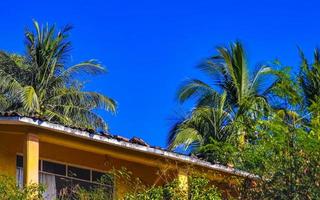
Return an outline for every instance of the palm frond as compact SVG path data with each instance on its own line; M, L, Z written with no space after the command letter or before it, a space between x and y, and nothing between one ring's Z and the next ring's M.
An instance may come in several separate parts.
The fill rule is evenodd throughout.
M180 131L175 134L173 130L172 133L175 136L172 136L172 140L168 148L172 150L176 149L177 147L182 146L186 151L193 143L193 146L200 146L198 145L202 144L202 138L198 131L192 128L186 127L187 128L178 127L176 128Z
M68 67L67 63L70 56L69 52L71 48L71 44L68 38L72 26L66 26L59 31L55 25L51 26L47 24L43 26L34 20L33 23L34 29L25 31L26 54L22 56L0 52L0 101L4 103L1 109L18 111L26 115L28 115L36 113L56 122L68 125L96 129L107 129L105 121L95 112L98 108L112 113L116 113L116 102L112 99L104 95L97 92L88 92L82 90L85 83L80 75L96 75L105 72L103 66L96 60L90 60ZM9 103L8 106L5 102Z
M248 65L244 49L240 41L230 44L229 48L221 47L216 48L218 55L211 57L197 67L207 74L213 80L211 85L197 79L191 79L183 83L178 92L178 100L182 103L192 98L196 99L195 108L192 109L189 114L179 121L172 129L169 134L169 140L172 148L177 146L180 143L187 148L200 141L200 137L203 144L210 142L210 137L217 141L221 141L238 136L239 132L243 133L247 127L253 127L255 122L269 110L269 103L264 90L272 90L271 88L263 87L263 82L266 77L272 74L270 68L264 65L255 73L251 74ZM276 86L272 83L278 79L269 81L271 86ZM182 136L178 137L181 132ZM190 138L187 137L189 132Z
M183 103L184 102L192 97L198 98L205 95L213 95L216 93L209 85L205 83L200 80L195 79L191 79L183 83L181 87L179 88L178 93L178 100Z
M253 74L253 77L251 81L250 82L249 92L258 93L261 88L263 92L264 91L262 87L260 86L264 85L261 83L264 81L268 81L266 80L267 78L270 83L271 81L271 86L273 82L276 82L276 79L274 80L271 79L270 75L273 75L273 71L271 67L263 65L261 66L260 66L258 70ZM268 76L270 77L267 77Z
M40 106L39 102L38 97L35 90L32 86L25 86L21 92L21 100L25 110L28 112L39 112L40 110Z
M106 69L100 64L95 60L87 60L89 61L82 62L80 63L67 68L67 69L61 72L54 80L61 79L67 82L69 80L74 76L77 75L85 74L86 75L96 75L107 72L106 71Z
M217 96L211 106L203 106L195 108L191 113L187 115L176 123L171 130L169 134L169 147L173 148L177 147L179 143L186 148L192 147L197 148L200 144L204 144L209 142L209 138L214 138L220 141L226 139L233 131L232 125L234 118L227 105L226 104L226 98L227 96L225 92L222 96ZM190 137L188 140L187 135L190 132ZM184 138L186 141L182 142Z
M81 106L89 110L96 109L104 109L114 113L116 112L116 106L117 108L116 102L112 99L106 96L96 92L88 92L80 91L72 89L64 89L61 93L53 97L46 102L49 104L57 105L66 104L71 104Z

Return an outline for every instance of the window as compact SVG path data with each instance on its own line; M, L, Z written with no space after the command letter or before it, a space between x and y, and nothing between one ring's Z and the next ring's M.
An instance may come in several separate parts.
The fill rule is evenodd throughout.
M92 181L99 182L100 182L102 177L104 176L102 175L106 175L105 174L100 172L94 171L92 171Z
M44 194L44 199L54 199L59 198L63 195L72 195L72 187L79 186L87 190L93 189L98 187L103 188L110 198L113 196L113 179L111 175L93 170L55 162L44 160L39 160L39 183L46 185L46 190ZM19 186L23 184L23 157L18 155L16 163L17 169L17 179Z
M113 177L104 173L95 171L92 171L92 181L95 182L104 184L108 185L112 185L113 183Z
M73 188L77 186L81 187L88 190L93 189L99 187L103 187L106 193L111 198L113 195L113 180L111 175L107 175L104 173L93 170L71 165L58 163L50 161L44 160L40 160L40 183L41 183L47 186L47 189L44 196L45 199L53 199L58 198L62 196L68 196L68 199L72 194ZM101 181L99 180L103 177L111 177L109 178L102 178L105 180Z
M66 174L66 165L55 163L47 161L42 161L42 171L45 172L51 173L54 174L61 175L65 176ZM41 164L39 165L41 166ZM39 168L41 169L41 167Z
M16 176L17 184L21 189L23 186L23 157L18 155L17 157L16 155Z
M89 180L90 182L90 170L86 169L78 168L79 167L68 166L68 176L71 177L72 177L84 180Z
M23 157L18 155L16 158L16 166L19 167L23 168Z

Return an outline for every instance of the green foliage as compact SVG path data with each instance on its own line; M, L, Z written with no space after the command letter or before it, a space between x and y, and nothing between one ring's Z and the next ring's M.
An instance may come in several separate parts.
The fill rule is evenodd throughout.
M319 49L315 49L314 54L314 62L311 64L309 64L302 51L300 49L300 54L302 62L301 63L300 69L300 73L298 77L301 87L303 91L306 103L309 107L311 105L313 101L317 101L316 100L320 95L319 86L320 88L320 78L319 80L320 74L320 51Z
M95 60L90 60L69 66L67 65L70 55L71 44L68 38L71 27L67 26L60 30L56 30L56 26L41 26L34 20L34 31L27 30L25 33L26 47L26 51L25 55L8 54L4 52L0 52L0 111L15 111L24 115L42 117L49 120L67 125L84 128L106 130L108 126L103 119L93 111L100 109L114 113L116 110L116 104L114 100L102 94L95 92L88 92L81 90L85 87L85 82L88 76L101 74L106 71L103 66Z
M226 103L226 92L220 96L218 95L212 96L212 100L216 107L204 106L198 107L193 110L190 115L178 122L176 126L171 130L170 141L170 148L174 148L182 144L187 148L191 146L195 147L200 146L209 142L210 138L213 138L220 141L224 141L231 135L234 130L234 117L230 113L231 109Z
M282 116L274 115L273 117L259 122L256 128L258 131L256 140L240 149L233 146L228 142L211 141L212 143L201 147L201 155L211 162L221 162L224 164L232 164L236 168L242 169L251 172L260 176L261 180L257 181L257 185L254 187L250 184L240 189L241 193L241 199L317 199L320 194L319 186L320 184L320 148L319 131L318 127L311 126L305 128L302 121L298 119L288 123Z
M264 136L257 146L261 149L258 155L263 157L263 167L256 167L256 171L262 178L257 187L248 189L244 193L247 199L316 199L320 194L319 186L320 182L320 172L319 168L320 164L320 152L319 154L320 144L319 135L311 133L301 126L298 121L295 121L294 125L288 124L281 118L277 117L266 122L266 128L263 132ZM246 157L243 158L247 161L253 162L256 160L251 160ZM245 164L243 168L248 168ZM255 152L251 152L251 154L255 154Z
M181 184L177 179L169 180L163 185L147 185L143 183L140 179L136 177L129 171L125 168L117 170L114 169L112 174L118 181L127 186L129 190L124 195L123 200L185 200L187 196L189 200L220 200L222 199L221 195L219 191L206 177L199 175L191 175L188 180L189 186L189 193L181 189ZM104 200L113 199L113 197L108 194L105 189L104 183L110 183L110 175L106 175L101 178L100 183L101 185L95 188L90 190L77 186L69 189L67 193L58 199L71 199L73 198L81 200ZM159 174L159 178L164 179L163 175ZM191 169L189 173L193 173Z
M125 200L186 200L184 192L179 187L179 181L175 180L163 186L158 186L148 187L143 190L138 190L132 193L126 194ZM209 180L203 177L199 177L191 176L189 179L189 193L187 199L192 200L221 200L222 198L220 193L215 186L210 184Z
M107 188L106 185L111 185L113 177L109 174L104 174L98 181L94 188L87 189L87 188L80 187L79 185L75 185L71 187L65 188L65 190L59 193L61 193L58 199L63 200L75 199L82 200L112 200L113 198L110 191L109 192L110 188Z
M164 198L164 192L162 187L153 187L151 188L146 190L142 192L138 192L133 194L129 194L123 199L128 200L163 200Z
M272 73L279 77L272 88L270 92L271 92L272 97L277 97L275 102L271 102L273 103L273 107L277 109L284 109L290 106L290 105L294 106L298 106L301 105L302 101L302 96L301 94L302 92L298 81L294 81L292 78L291 73L291 68L289 67L282 67L279 65L282 69L280 70L273 70L273 72Z
M192 200L218 200L222 199L220 192L217 189L217 188L212 185L210 185L210 183L208 179L201 177L190 177L189 180L189 185L190 189L189 194L189 199Z
M113 198L107 193L106 189L102 186L90 190L79 187L74 188L74 190L73 195L75 199L84 200L112 200ZM65 198L68 199L70 198Z
M244 82L234 80L246 80L247 76L243 74L244 68L239 67L239 63L244 65L242 53L236 52L230 55L226 49L219 49L222 55L217 57L224 60L219 64L214 64L210 74L218 84L223 84L211 88L207 85L201 84L202 90L196 90L200 82L193 81L186 84L179 92L182 102L193 96L197 97L199 100L190 115L176 125L170 142L177 146L178 144L189 145L191 139L196 138L194 133L200 136L202 142L192 152L196 155L214 163L220 163L251 172L260 176L261 180L254 183L248 181L244 186L239 188L241 199L318 199L320 195L320 101L319 87L320 83L320 58L319 49L315 50L313 63L309 64L303 53L300 51L301 60L300 72L296 77L292 73L290 67L281 67L279 62L275 63L282 68L278 70L268 69L267 74L272 74L276 79L258 98L248 95L256 93L238 93L239 84ZM226 123L212 123L209 127L210 118L214 122L218 115L203 112L199 118L196 111L201 110L204 106L209 107L216 113L220 103L216 100L219 86L227 95L227 104L221 109L231 114L232 119ZM213 134L206 134L213 130L222 130L232 124L232 134L228 133L228 137L220 139ZM241 144L235 137L241 137L242 130L245 134ZM217 79L216 71L224 75L223 78ZM204 96L209 96L209 91L214 98L206 98L206 101L202 101ZM230 77L226 80L233 82L227 86L225 77ZM233 47L231 53L240 48ZM172 142L172 138L176 139L176 144ZM195 130L187 132L191 128ZM259 103L260 98L264 99Z
M238 157L239 152L235 145L234 145L228 141L220 141L212 139L211 139L210 143L202 146L199 149L196 153L197 157L201 157L210 162L215 163L220 163L226 165L230 164L234 166L234 162Z
M19 188L16 183L15 179L4 175L0 175L0 199L3 200L40 200L42 199L42 195L44 191L44 187L36 185L31 185L23 188Z
M169 147L173 149L179 146L184 146L185 148L192 147L192 151L196 151L199 146L210 143L210 139L221 141L232 138L236 144L243 145L246 141L247 134L251 131L254 126L256 121L263 116L263 114L269 110L269 105L267 100L267 96L274 86L273 82L276 82L277 77L271 68L267 66L260 66L255 72L250 72L247 63L245 52L240 42L231 43L230 48L222 47L217 47L218 55L211 57L204 63L199 66L199 69L207 74L214 83L208 84L200 80L195 79L189 80L182 85L178 92L178 100L182 103L193 98L196 98L196 104L194 109L183 119L174 125L173 129L169 132ZM264 81L274 75L273 81L272 77L267 85Z

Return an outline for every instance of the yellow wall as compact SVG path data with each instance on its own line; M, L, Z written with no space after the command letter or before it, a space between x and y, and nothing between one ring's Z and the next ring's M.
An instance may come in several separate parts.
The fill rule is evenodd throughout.
M163 180L157 180L159 168L136 163L119 159L106 155L89 152L48 143L40 141L39 152L40 159L44 159L49 160L66 163L89 168L101 171L109 172L114 170L121 170L124 166L128 172L132 172L133 176L133 179L138 176L145 185L161 184ZM0 133L0 173L16 177L16 154L23 154L23 151L25 135L16 133L13 134L9 133ZM121 178L117 178L115 186L116 192L120 197L130 189L128 183Z
M13 134L6 134L0 133L0 173L6 175L12 176L16 177L16 153L18 152L22 152L22 149L23 139L21 135Z
M94 169L108 172L114 169L119 170L124 167L136 177L139 177L143 184L150 185L160 185L177 177L181 179L183 183L187 184L187 175L185 172L181 173L180 168L186 169L181 163L173 163L158 157L154 155L137 152L131 150L84 139L44 129L33 127L27 127L11 125L0 125L0 173L15 176L16 166L16 155L23 153L23 149L26 137L26 132L32 133L37 135L39 139L39 155L40 159L45 159ZM115 188L118 198L122 197L131 187L123 178L116 178ZM201 171L201 173L212 174L211 179L217 181L223 180L230 175L212 173L207 171ZM221 189L227 189L224 185ZM160 177L158 173L163 173ZM185 190L185 186L180 186Z
M166 179L159 178L160 168L150 166L111 157L107 155L97 154L80 150L70 148L47 143L40 143L40 159L47 159L80 166L87 167L93 169L109 172L113 172L113 170L120 171L122 172L124 166L127 173L132 173L132 180L128 182L124 177L119 176L115 177L115 193L120 200L132 187L134 183L135 185L134 179L139 178L143 185L159 185L163 184L167 180L171 180L175 178L176 172L171 170L166 171Z

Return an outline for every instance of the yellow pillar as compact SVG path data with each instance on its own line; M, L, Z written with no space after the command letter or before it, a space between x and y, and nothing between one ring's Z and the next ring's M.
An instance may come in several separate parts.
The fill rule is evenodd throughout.
M23 157L24 157L24 183L25 185L34 184L38 184L39 180L39 139L37 135L35 134L28 133L25 138L24 145L24 153Z
M183 199L188 199L189 186L188 179L188 173L185 171L178 171L178 176L177 178L179 182L179 188L180 192L179 192L182 198L183 196Z

